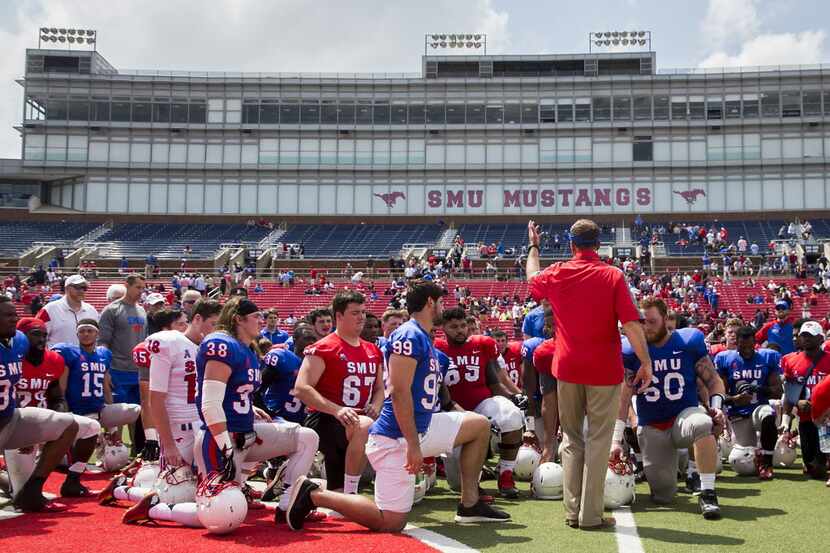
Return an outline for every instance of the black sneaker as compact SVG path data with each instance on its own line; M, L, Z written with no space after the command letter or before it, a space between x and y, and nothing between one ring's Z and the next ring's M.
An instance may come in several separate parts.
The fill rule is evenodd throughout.
M701 513L705 519L710 520L720 519L721 515L717 497L714 490L702 490L698 498Z
M470 507L465 507L459 503L454 521L458 523L482 523L505 522L509 521L511 517L508 513L498 510L479 500L476 504Z
M60 495L63 497L85 497L91 494L90 490L80 482L80 476L75 473L70 473L60 488Z
M12 502L15 508L25 512L36 512L44 510L49 501L43 495L40 489L30 480L28 480L14 498Z
M311 497L311 492L320 488L319 486L305 476L301 476L294 482L286 513L286 517L288 525L292 530L299 530L303 528L304 521L308 515L315 507ZM275 523L278 522L275 516Z
M694 472L689 476L687 476L686 481L686 488L688 492L694 495L698 495L701 493L701 489L700 476L698 472Z

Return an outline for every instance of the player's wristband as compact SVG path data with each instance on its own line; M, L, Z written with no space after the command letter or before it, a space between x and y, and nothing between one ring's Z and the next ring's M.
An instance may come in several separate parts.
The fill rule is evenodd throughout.
M613 443L618 444L622 443L626 424L624 420L616 419L612 439Z
M530 251L534 248L538 251L540 251L540 249L538 245L536 244L530 244L527 249L527 252L530 253Z
M710 397L709 402L709 406L713 409L722 410L724 401L723 395L719 394L715 394Z

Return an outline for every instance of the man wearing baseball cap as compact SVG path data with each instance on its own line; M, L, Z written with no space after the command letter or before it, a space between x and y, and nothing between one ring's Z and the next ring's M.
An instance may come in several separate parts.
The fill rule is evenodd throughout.
M65 278L65 295L60 300L48 302L35 316L46 324L47 338L47 348L59 343L70 343L78 346L78 341L76 329L79 321L85 319L93 319L97 321L99 317L97 310L91 305L84 301L89 282L81 275L77 274Z
M830 401L830 378L825 378L813 388L811 400L811 406L814 422L820 429L823 425L826 431L830 431ZM828 479L825 484L830 488L830 479Z
M780 349L780 354L785 355L791 353L795 350L793 330L793 323L795 319L791 314L791 304L785 300L778 300L775 304L777 319L773 321L768 322L756 333L755 338L756 343L761 344L765 342L769 344L777 344Z
M818 427L814 421L813 398L814 389L830 374L830 354L825 353L822 348L824 337L823 330L818 322L810 320L803 323L800 328L798 337L802 351L791 353L782 358L781 366L784 377L784 408L781 426L786 438L789 437L793 409L798 409L802 456L806 473L812 478L823 480L827 478L827 456L819 448Z

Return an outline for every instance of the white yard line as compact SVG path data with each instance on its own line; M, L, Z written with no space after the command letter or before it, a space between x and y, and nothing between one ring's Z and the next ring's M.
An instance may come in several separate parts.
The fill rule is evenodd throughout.
M478 553L478 550L472 548L462 543L455 540L431 531L417 527L408 523L403 532L419 541L444 553Z
M616 520L615 535L619 553L644 553L643 545L638 534L636 524L632 513L630 507L623 507L612 511Z

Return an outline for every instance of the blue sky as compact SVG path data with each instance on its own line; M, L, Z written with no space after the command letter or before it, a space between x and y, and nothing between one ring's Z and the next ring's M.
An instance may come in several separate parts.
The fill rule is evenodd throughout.
M0 0L0 42L4 49L0 61L0 157L20 157L20 139L12 127L21 121L22 88L13 82L23 74L25 48L37 47L37 29L41 26L85 26L99 30L99 50L115 67L137 69L280 71L419 71L425 32L487 32L490 53L569 53L587 51L587 34L593 31L651 29L659 68L819 63L829 61L830 3L826 0L593 0L574 1L488 0L288 0L118 0Z

